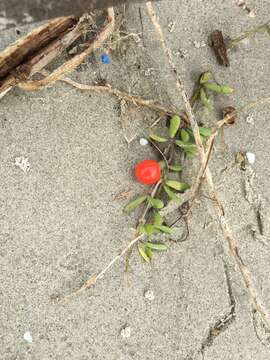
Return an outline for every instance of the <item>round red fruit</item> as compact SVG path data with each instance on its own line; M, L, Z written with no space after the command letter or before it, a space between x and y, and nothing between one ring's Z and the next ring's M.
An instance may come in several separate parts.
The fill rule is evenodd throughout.
M161 176L161 170L160 166L158 162L154 160L145 160L136 165L135 174L136 177L139 182L146 185L151 185L156 183L160 180Z

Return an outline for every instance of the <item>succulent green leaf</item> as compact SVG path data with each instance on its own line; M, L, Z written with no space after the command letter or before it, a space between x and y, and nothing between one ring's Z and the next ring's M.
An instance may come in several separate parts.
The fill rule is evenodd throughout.
M124 211L127 213L129 213L133 211L142 204L144 203L144 202L147 198L147 196L141 196L132 201L127 205L125 206Z
M145 250L145 246L139 246L138 249L139 253L144 260L149 263L151 259L150 259Z
M149 197L148 200L151 205L156 209L161 209L165 206L164 205L163 201L157 198Z
M214 82L206 82L204 85L204 87L211 91L218 93L222 93L222 87L216 83Z
M154 225L150 224L145 224L143 228L144 228L144 233L149 236L154 234L158 232Z
M212 78L213 77L211 72L208 71L208 72L203 73L200 78L200 84L204 84L210 81Z
M175 165L169 165L169 170L176 171L177 172L182 171L182 166L180 165L173 164Z
M213 108L210 101L207 96L205 90L202 88L201 87L200 94L200 99L203 105L209 109L209 110L213 110Z
M180 191L182 192L187 190L190 186L188 184L174 180L167 180L165 184L171 188L176 189L174 190Z
M170 121L169 134L170 138L174 138L175 137L177 132L179 129L181 122L181 120L179 116L176 115L172 117Z
M165 184L163 187L169 198L174 201L181 201L180 197L167 186Z
M152 250L148 247L145 247L145 252L147 256L150 260L151 261L153 257L153 255L154 255Z
M151 139L157 142L163 143L168 141L168 139L164 137L154 134L151 134L150 137Z
M156 212L154 216L154 226L158 225L162 225L164 221L163 217L161 216L159 212Z
M200 127L199 129L200 135L206 138L209 138L211 134L212 130L211 128L204 127Z
M182 141L186 143L188 142L190 138L189 134L186 130L182 129L181 132L181 137Z
M197 145L189 142L190 143L186 143L180 140L177 140L175 141L176 145L180 147L186 151L196 151L197 149Z
M166 251L168 249L166 245L161 243L156 243L146 242L145 244L146 248L157 251Z
M163 225L159 225L155 227L161 231L161 232L169 234L173 234L174 233L174 229L171 228L167 226Z
M221 87L221 92L224 94L230 94L234 92L234 89L226 85L225 85Z

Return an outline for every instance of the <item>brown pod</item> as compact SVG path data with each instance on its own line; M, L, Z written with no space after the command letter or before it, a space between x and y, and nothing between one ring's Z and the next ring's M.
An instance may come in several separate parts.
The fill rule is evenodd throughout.
M228 67L230 65L226 47L223 35L221 31L220 30L216 30L212 32L210 38L210 42L215 54L217 60L220 65Z
M230 106L229 106L223 109L223 118L229 117L228 118L226 122L227 124L231 125L235 123L237 119L237 111L234 107Z

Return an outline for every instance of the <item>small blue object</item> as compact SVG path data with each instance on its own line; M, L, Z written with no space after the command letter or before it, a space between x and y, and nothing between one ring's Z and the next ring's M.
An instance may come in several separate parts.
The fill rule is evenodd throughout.
M107 65L110 64L111 58L110 60L110 56L106 53L102 54L101 57L102 63Z

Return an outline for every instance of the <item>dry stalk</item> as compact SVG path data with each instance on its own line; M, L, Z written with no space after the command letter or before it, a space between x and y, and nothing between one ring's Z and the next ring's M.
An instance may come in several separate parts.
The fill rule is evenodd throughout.
M57 302L64 303L65 303L70 300L77 295L78 295L91 287L96 284L97 281L104 277L104 276L112 267L117 261L121 259L127 254L129 250L141 240L146 235L142 234L133 239L121 252L121 253L114 257L110 263L101 271L96 275L94 275L90 276L84 284L78 289L70 294L69 294L63 298L59 298Z
M129 94L125 92L113 88L109 85L104 86L96 85L88 85L76 82L71 79L67 78L62 78L61 81L66 83L80 90L85 91L102 92L107 93L116 97L127 101L137 106L145 107L158 113L162 115L170 115L179 113L181 112L174 109L170 109L163 106L157 103L157 101L145 99L139 96Z
M158 18L151 2L147 2L146 6L151 19L168 60L170 66L177 79L176 85L183 99L193 132L200 156L201 166L204 170L210 196L216 201L213 201L220 226L227 241L231 255L237 265L249 297L254 307L258 312L266 325L270 330L270 313L261 300L253 280L253 277L250 271L243 261L239 253L238 243L233 234L227 221L222 203L220 200L215 188L211 173L207 164L208 159L204 149L199 131L199 128L194 115L191 105L189 101L182 81L176 69L171 52L166 43L162 29L159 23Z

